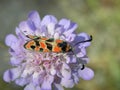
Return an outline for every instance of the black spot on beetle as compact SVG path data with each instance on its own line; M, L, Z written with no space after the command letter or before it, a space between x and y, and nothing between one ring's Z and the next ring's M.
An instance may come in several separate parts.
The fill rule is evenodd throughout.
M42 39L39 37L35 37L37 38L32 39L36 41L37 40Z
M66 52L66 47L62 47L62 51L65 52Z
M51 50L52 50L52 45L48 43L46 43L48 49Z
M48 42L54 42L54 38L49 38L51 39L45 40Z
M25 43L24 46L25 49L27 44L27 43Z
M31 47L34 51L35 48L36 47L32 45Z
M36 46L40 46L39 41L35 41L36 45Z
M43 48L40 48L40 52L43 52Z
M62 51L65 52L66 52L67 44L67 42L61 42L63 43L58 43L58 46L61 47Z
M63 43L58 43L58 45L56 46L62 47L60 48L67 46L67 42L61 42Z

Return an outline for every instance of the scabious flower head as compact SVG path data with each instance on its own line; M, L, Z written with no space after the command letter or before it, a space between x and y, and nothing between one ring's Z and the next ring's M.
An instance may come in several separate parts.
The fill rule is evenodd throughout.
M91 39L90 38L90 36L85 33L76 34L75 31L77 27L77 24L67 19L62 19L58 21L55 17L51 15L47 15L41 20L37 11L31 11L28 16L27 20L21 22L17 28L16 26L16 36L12 34L7 35L6 39L5 40L6 45L10 47L9 52L11 56L10 60L10 64L14 67L5 72L3 77L4 81L9 82L14 81L17 85L24 86L25 86L24 90L53 90L51 89L58 90L64 90L63 86L64 87L67 88L71 88L76 84L78 84L80 78L84 79L85 80L89 80L93 78L94 74L94 73L91 69L87 67L83 68L82 65L87 64L89 60L86 54L86 49L90 44L90 42L84 42L77 45L75 45L75 43L87 40ZM38 52L34 50L28 50L23 47L25 43L30 41L30 38L26 37L26 35L31 35L41 37L45 37L50 38L59 39L63 40L71 45L73 52L71 53L67 53L43 52Z

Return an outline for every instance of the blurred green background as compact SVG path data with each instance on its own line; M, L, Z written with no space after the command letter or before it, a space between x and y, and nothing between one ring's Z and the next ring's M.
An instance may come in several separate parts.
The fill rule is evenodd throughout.
M64 89L67 90L120 90L120 38L120 0L0 0L0 90L23 90L23 88L15 85L14 83L5 83L2 78L4 71L11 67L9 63L9 60L10 56L8 52L8 47L6 47L4 43L5 37L7 34L11 33L15 33L15 27L18 26L19 22L23 20L27 19L27 15L29 11L33 10L37 10L40 14L42 18L45 14L51 14L56 16L59 19L64 18L62 17L70 19L75 22L79 25L79 27L76 32L85 32L93 36L93 41L91 45L87 50L88 50L88 55L90 59L90 61L88 65L86 65L90 67L94 70L95 74L95 75L93 79L89 81L85 81L81 79L79 84L74 87L75 88L69 89Z

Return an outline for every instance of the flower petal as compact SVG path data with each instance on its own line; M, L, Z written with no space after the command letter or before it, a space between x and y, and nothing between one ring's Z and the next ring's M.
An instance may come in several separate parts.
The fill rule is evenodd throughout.
M61 71L62 76L66 79L70 79L71 77L71 70L69 66L67 64L63 63L63 65Z
M67 88L72 88L74 85L74 83L72 79L68 79L62 78L61 83L61 85Z
M85 48L81 48L77 54L76 53L77 57L84 57L86 54L86 49Z
M24 21L20 23L19 26L20 30L26 35L34 35L34 31L30 28L27 22L28 21Z
M53 16L51 15L46 15L41 22L41 25L45 25L45 26L49 24L50 23L57 23L57 19Z
M33 21L31 20L27 20L27 23L30 29L34 31L36 30L36 27Z
M72 56L66 56L66 63L76 63L76 57Z
M31 11L28 15L28 17L31 21L32 19L32 21L37 28L40 26L40 20L41 22L39 14L37 11Z
M11 57L10 59L10 63L13 65L17 65L21 63L23 61L14 57Z
M23 41L26 39L26 36L22 33L18 27L16 27L15 31L17 36L19 36L17 37Z
M35 35L38 36L47 36L48 34L46 26L41 26L40 29L35 31Z
M39 77L40 79L40 73L36 72L34 72L33 76L32 74L33 79L32 77L33 82L35 85L39 85L40 83Z
M75 39L76 35L74 34L69 34L69 32L67 33L66 33L65 37L66 35L65 39L67 42L71 42Z
M19 78L15 80L15 83L18 85L23 86L27 84L28 82L29 84L29 80L25 78Z
M75 73L73 73L74 81L77 85L79 81L79 78L77 74Z
M34 85L31 83L27 85L24 89L25 90L36 90Z
M24 69L24 70L22 74L21 73L21 77L24 77L25 78L32 74L34 71L34 67L28 66Z
M5 72L3 77L4 81L9 82L14 80L19 77L19 76L21 72L21 70L17 68L12 68L14 69L10 69Z
M59 84L54 84L54 90L64 90L64 88Z
M70 34L74 32L78 26L77 25L76 23L70 22L70 26L69 27L64 33L66 36L66 34Z
M17 44L18 39L12 34L11 34L7 35L7 36L5 40L6 45L9 46L13 46L16 42Z
M55 75L56 73L56 71L54 67L51 67L50 71L51 75Z
M36 90L41 90L40 86L36 86Z
M7 70L4 74L3 79L5 80L3 81L10 82L12 81L12 74L10 70Z
M70 20L66 19L61 19L58 24L63 26L66 31L69 27L70 25Z
M78 33L78 38L80 39L76 40L80 42L81 41L89 40L90 38L90 36L88 34L84 33L80 33L79 35ZM86 47L90 46L91 42L84 42L86 43L81 43L83 44L78 47L80 48L81 46L84 47L82 46Z
M52 37L55 31L55 24L54 23L50 23L47 25L48 35L49 33Z
M56 32L54 35L54 39L59 39L60 38L60 34Z
M49 75L49 76L44 77L44 80L41 86L41 90L52 90L52 86L51 85L54 79L54 77Z
M80 77L85 80L90 80L94 77L94 73L91 69L86 67L86 68L82 70L80 68L78 71Z

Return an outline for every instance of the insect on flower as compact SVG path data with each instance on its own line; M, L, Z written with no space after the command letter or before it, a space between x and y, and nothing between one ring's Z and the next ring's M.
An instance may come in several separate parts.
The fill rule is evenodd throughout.
M73 49L75 48L73 47L67 42L63 40L59 39L49 38L45 37L41 37L30 35L26 35L26 37L30 38L30 40L24 44L24 48L28 50L31 50L39 52L50 52L59 53L63 53L72 52L76 57L77 59L77 57L74 52ZM90 39L83 41L78 42L73 45L75 46L81 43L88 42L92 41L92 37L90 34ZM85 69L84 68L84 65L83 63L81 70Z
M77 29L78 25L74 22L68 19L63 18L59 20L54 16L52 15L46 15L41 19L38 12L36 11L31 11L28 15L28 19L20 22L19 26L16 28L15 33L16 31L16 36L12 34L7 35L5 40L5 44L9 47L9 52L11 56L10 59L10 64L14 67L5 71L3 78L4 81L9 83L13 81L18 85L21 86L25 86L24 90L64 90L64 88L62 87L68 88L72 88L77 84L78 84L80 78L84 79L85 80L89 80L93 78L94 76L94 71L85 65L87 64L89 59L87 56L86 48L91 45L90 44L91 40L92 42L92 36L90 36L86 33L82 32L83 33L76 33L75 30Z
M31 40L24 44L24 48L28 50L32 50L40 52L47 52L62 53L73 52L74 55L73 48L68 42L67 44L67 42L60 39L56 39L56 40L53 38L40 37L36 36L28 35L26 37L30 38ZM75 46L81 43L88 42L92 41L92 37L91 35L89 40L87 40L78 42L73 46Z

